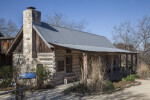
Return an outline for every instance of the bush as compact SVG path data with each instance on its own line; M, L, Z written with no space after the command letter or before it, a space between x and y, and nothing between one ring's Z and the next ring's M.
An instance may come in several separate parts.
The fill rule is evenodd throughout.
M133 76L135 79L139 79L141 77L137 74L133 74Z
M81 83L74 85L70 87L69 87L63 91L64 94L77 93L83 94L87 93L91 94L89 93L112 93L115 89L115 87L118 88L117 86L113 86L115 85L111 82L109 81L104 81L103 84L104 82L103 87L99 88L98 88L98 84L97 86L93 86L93 84L89 84L89 85ZM100 84L99 84L100 87L102 85ZM99 90L99 89L103 89L104 90Z
M110 93L112 93L115 89L115 87L118 88L116 87L118 86L114 86L114 84L110 81L106 81L106 85L105 90L106 88L105 92Z
M140 63L142 64L139 64L137 71L137 73L140 77L145 78L146 78L150 77L150 70L148 65L144 63Z
M134 75L128 75L127 77L123 78L122 77L122 81L135 81L135 79Z
M89 92L89 87L87 85L80 83L76 85L74 85L68 88L63 91L64 94L77 93L85 93Z
M49 77L50 79L50 72L48 68L47 70L47 68L42 66L38 66L36 69L37 83L37 88L42 89L40 88L45 88L44 85L45 87L44 82L44 81L48 79Z
M0 85L2 87L6 87L11 84L13 73L11 67L12 66L4 66L0 68L0 76L2 79L2 81Z

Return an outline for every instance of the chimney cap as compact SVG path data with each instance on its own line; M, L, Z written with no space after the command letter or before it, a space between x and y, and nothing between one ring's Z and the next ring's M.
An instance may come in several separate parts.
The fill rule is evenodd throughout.
M27 7L27 9L35 9L37 8L30 6L32 7Z

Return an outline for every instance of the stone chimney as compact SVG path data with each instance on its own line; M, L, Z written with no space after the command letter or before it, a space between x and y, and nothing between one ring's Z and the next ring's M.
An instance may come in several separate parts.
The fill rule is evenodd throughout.
M33 23L38 24L40 25L41 23L41 12L34 10L37 8L32 7L28 7L26 11L25 9L23 12L23 54L26 60L30 60L32 59L32 55L33 47L32 48L33 40Z

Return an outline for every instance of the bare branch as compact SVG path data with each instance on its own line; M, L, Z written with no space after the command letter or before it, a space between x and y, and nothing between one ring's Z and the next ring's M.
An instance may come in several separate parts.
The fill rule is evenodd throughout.
M63 14L54 12L55 13L49 14L47 15L45 19L45 23L46 21L49 25L50 24L63 27L72 29L80 31L84 31L86 29L87 23L85 20L78 22L73 20L69 20L69 18Z
M11 20L7 21L5 19L1 18L0 19L0 32L5 36L12 36L16 35L17 31L18 33L18 28L16 24Z

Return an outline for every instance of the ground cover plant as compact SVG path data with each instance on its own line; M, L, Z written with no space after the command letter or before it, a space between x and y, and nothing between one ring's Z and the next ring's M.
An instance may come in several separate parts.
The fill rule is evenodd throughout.
M115 91L124 89L127 85L131 86L136 84L137 82L134 80L140 77L136 74L132 74L134 75L129 75L126 77L122 78L122 80L118 82L113 82L105 80L103 80L103 88L99 88L104 90L99 90L98 85L101 86L102 86L101 84L97 84L97 86L95 85L96 86L92 86L92 84L86 84L80 83L72 85L74 86L69 87L63 91L64 94L68 94L73 93L85 95L83 94L94 94L92 93L96 94L109 93L115 92Z

